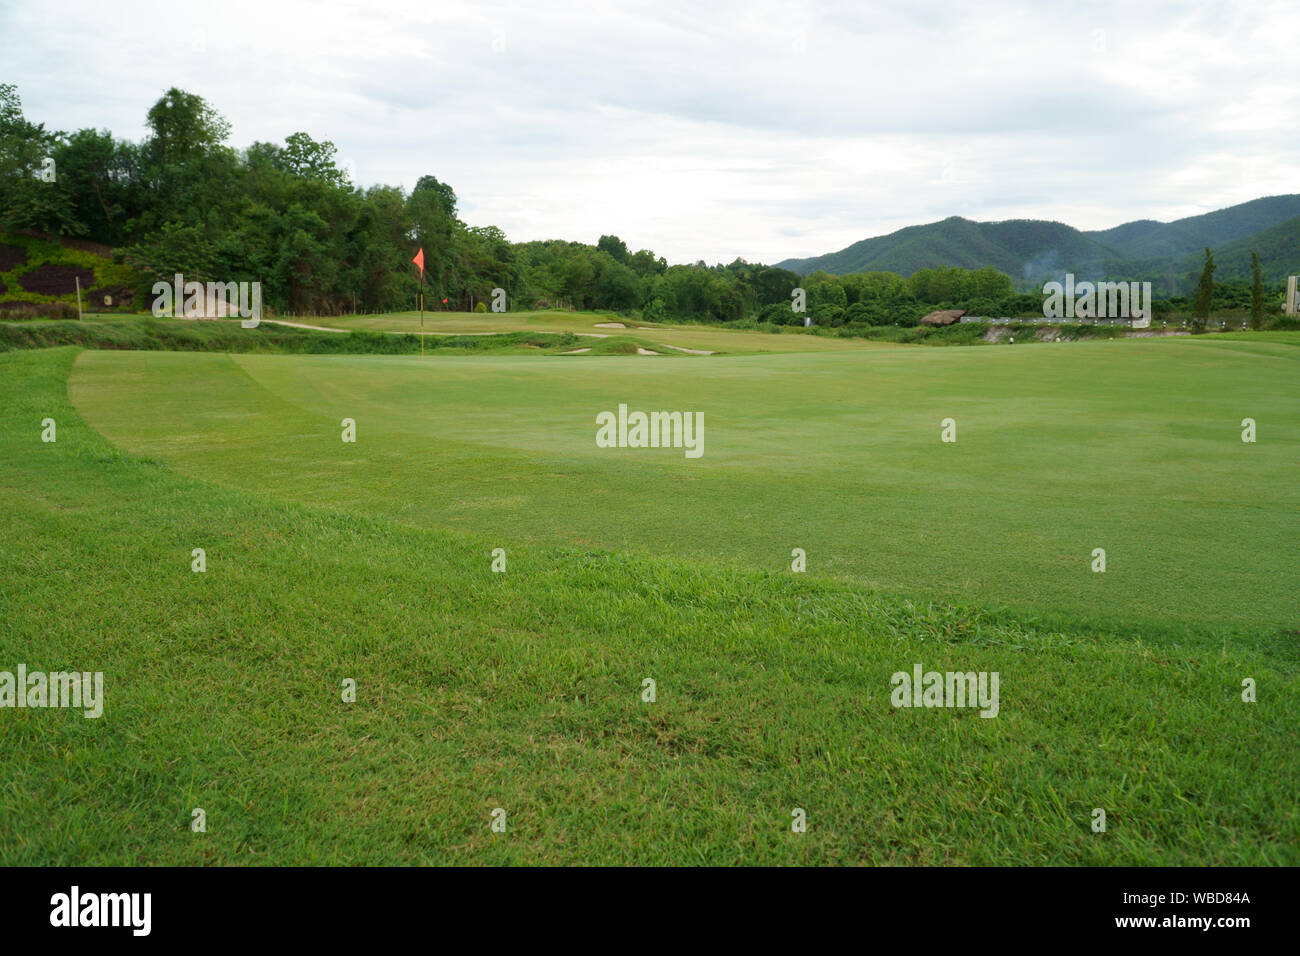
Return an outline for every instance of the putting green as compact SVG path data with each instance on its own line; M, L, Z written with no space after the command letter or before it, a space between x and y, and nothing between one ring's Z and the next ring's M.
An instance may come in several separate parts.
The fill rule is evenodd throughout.
M314 502L418 525L471 529L509 546L518 539L660 553L789 573L792 548L806 550L808 573L926 596L1027 610L1049 618L1148 632L1226 630L1273 634L1297 626L1300 428L1296 418L1300 349L1280 342L1178 339L1082 343L1026 348L872 349L666 361L630 357L589 357L580 362L524 357L279 356L107 351L80 354L69 383L69 395L84 418L117 445L198 477L279 499ZM596 415L619 407L704 413L704 455L692 461L679 449L597 448ZM341 442L341 419L355 419L357 442ZM1243 443L1240 422L1257 421L1258 442ZM956 420L957 442L939 440L944 418ZM1096 548L1106 550L1106 573L1090 570Z

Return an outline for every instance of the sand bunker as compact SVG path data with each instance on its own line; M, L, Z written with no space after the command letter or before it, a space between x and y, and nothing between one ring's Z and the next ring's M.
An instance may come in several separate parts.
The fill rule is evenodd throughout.
M626 329L626 325L624 323L616 322L606 322L604 323L595 323L593 327L608 328Z
M587 347L566 351L559 354L571 355L587 353L591 351L591 347Z
M332 328L289 321L284 320L270 319L263 317L259 321L285 326L315 331L332 332L349 332L347 329Z
M659 343L660 347L665 348L673 349L681 352L698 355L713 355L714 352L706 350L700 350L687 348L673 345Z
M636 353L639 355L659 355L660 353L650 350L645 349L640 346L637 346Z

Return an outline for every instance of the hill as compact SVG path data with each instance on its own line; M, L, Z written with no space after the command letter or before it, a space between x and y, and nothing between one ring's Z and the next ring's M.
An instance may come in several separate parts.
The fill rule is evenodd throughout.
M1280 224L1221 246L1213 247L1216 267L1215 280L1236 279L1248 280L1251 276L1251 251L1260 256L1266 282L1276 284L1300 270L1300 214ZM1198 248L1170 262L1171 271L1176 270L1187 281L1194 281L1203 261L1203 248Z
M834 274L881 270L908 276L922 269L946 265L972 269L991 265L1026 286L1068 271L1103 278L1152 278L1169 291L1183 291L1198 270L1203 248L1222 249L1225 259L1222 277L1249 277L1249 251L1256 249L1271 282L1300 269L1300 194L1262 198L1214 212L1165 223L1142 219L1105 230L1085 232L1063 223L1041 220L1015 220L980 222L954 217L859 241L840 251L810 258L784 260L776 265L803 275L822 270Z
M1202 252L1205 247L1213 247L1246 238L1279 225L1300 215L1300 194L1261 198L1213 212L1165 223L1152 220L1139 220L1105 230L1084 233L1123 256L1143 260L1151 260Z
M885 236L863 240L835 253L802 260L786 260L776 265L805 275L820 269L833 274L885 270L906 276L919 270L946 265L973 269L990 265L1019 280L1059 271L1064 263L1082 263L1093 269L1118 258L1114 252L1080 231L1062 223L1039 220L1010 220L998 222L978 222L954 216L939 222L905 228Z

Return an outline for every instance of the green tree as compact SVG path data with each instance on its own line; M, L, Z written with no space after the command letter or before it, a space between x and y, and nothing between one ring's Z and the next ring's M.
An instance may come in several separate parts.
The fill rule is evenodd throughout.
M792 290L799 285L799 276L792 271L774 267L765 267L756 271L753 282L754 290L758 305L784 304L788 307Z
M667 270L667 262L663 257L656 258L651 250L642 249L628 258L627 264L642 277L661 275Z
M1213 255L1210 249L1205 248L1205 262L1199 278L1193 301L1194 326L1198 329L1204 329L1209 318L1212 307L1214 285L1213 281L1214 265Z
M618 311L625 311L633 309L640 305L641 281L635 272L622 263L615 261L608 261L601 269L596 284L595 307Z
M802 283L807 295L807 313L815 324L822 325L842 324L844 311L848 304L847 293L837 277L820 270L806 276Z
M338 169L335 161L336 147L331 141L317 142L304 132L296 132L286 138L286 144L280 158L286 170L299 177L316 180L341 188L350 185L346 173Z
M39 177L47 157L53 159L57 145L62 141L62 135L46 131L43 125L30 123L23 114L17 88L11 84L0 84L0 229L33 228L56 234L85 234L86 226L76 217L75 206L67 182L59 182L57 167L53 183Z
M1262 269L1258 255L1252 250L1251 255L1252 287L1251 296L1251 313L1250 324L1252 329L1260 329L1262 325L1264 308L1264 295Z
M620 238L614 235L602 235L597 243L596 248L601 251L608 253L615 261L621 264L627 264L629 253L627 246Z
M448 184L440 182L437 178L431 175L422 175L418 181L413 191L413 195L427 192L431 194L446 217L455 218L457 211L458 199L452 187Z
M148 160L157 167L177 164L192 160L223 145L230 133L230 124L224 117L201 97L172 87L151 107L147 115L147 124L152 132L147 144Z
M67 190L74 218L85 226L86 233L97 241L110 245L119 245L124 237L126 221L142 212L143 197L138 180L138 150L130 143L115 140L108 130L81 129L54 148L59 184Z
M430 290L429 299L448 298L453 307L460 306L461 292L465 293L464 307L468 308L468 291L462 289L464 274L463 262L459 256L458 231L464 228L455 215L457 199L454 192L449 185L439 182L434 176L426 175L421 177L406 204L406 214L413 224L411 252L405 257L409 260L416 246L425 249L426 279Z

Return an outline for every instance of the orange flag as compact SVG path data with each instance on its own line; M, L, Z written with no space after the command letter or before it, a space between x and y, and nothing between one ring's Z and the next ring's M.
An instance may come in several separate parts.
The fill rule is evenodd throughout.
M419 267L421 279L423 277L424 267L424 254L421 246L412 261L414 263Z

